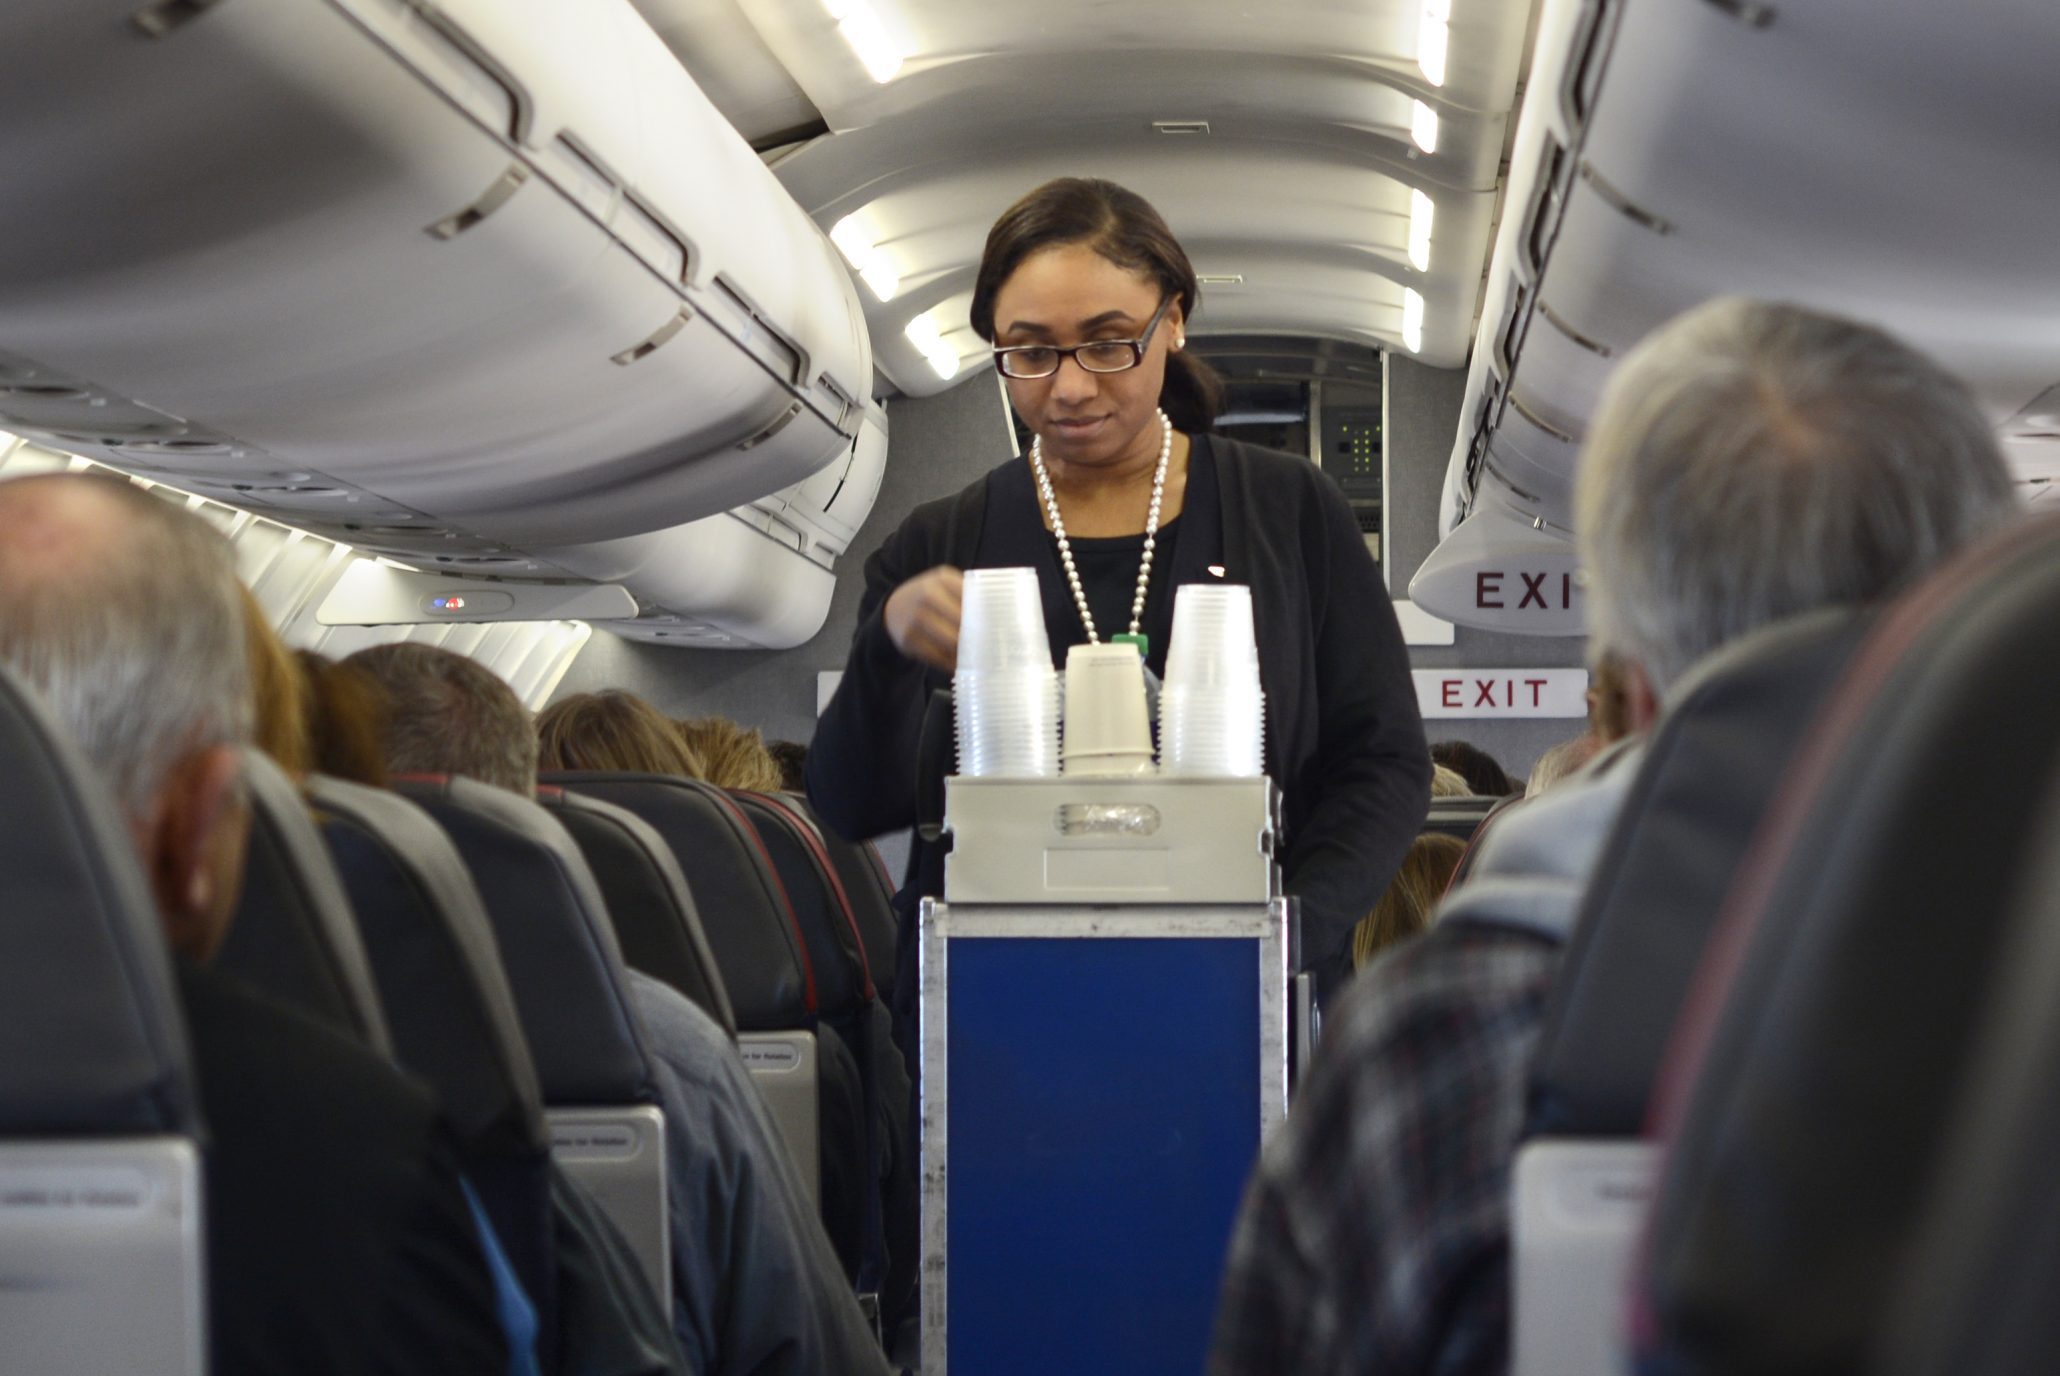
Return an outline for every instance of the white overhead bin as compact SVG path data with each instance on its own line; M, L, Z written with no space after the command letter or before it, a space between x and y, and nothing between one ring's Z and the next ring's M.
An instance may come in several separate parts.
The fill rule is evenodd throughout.
M0 28L0 426L366 547L425 562L456 553L550 575L542 546L617 541L671 530L802 484L827 466L849 466L872 386L871 352L851 282L834 250L625 0L244 0L212 5L106 0L11 0Z

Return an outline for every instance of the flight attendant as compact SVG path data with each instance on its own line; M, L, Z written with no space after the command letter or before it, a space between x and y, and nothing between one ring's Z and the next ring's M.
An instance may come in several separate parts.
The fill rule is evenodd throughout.
M955 495L917 507L868 559L860 618L843 681L820 720L806 766L808 794L824 819L846 837L865 838L908 827L918 819L920 738L932 689L949 686L956 659L963 568L1029 566L1038 569L1054 665L1062 667L1069 646L1133 632L1147 637L1147 665L1162 676L1177 586L1218 581L1251 586L1266 710L1265 764L1284 794L1284 879L1302 911L1301 964L1332 986L1348 973L1350 933L1385 889L1427 814L1430 764L1404 646L1388 595L1344 495L1310 460L1211 434L1221 403L1221 381L1184 347L1198 292L1190 260L1157 212L1137 194L1104 180L1063 178L1037 188L1003 213L988 235L970 309L973 329L990 343L1014 408L1034 437L1031 447ZM896 908L900 922L895 1014L903 1048L912 1052L916 995L914 916L921 896L942 894L942 848L918 840Z

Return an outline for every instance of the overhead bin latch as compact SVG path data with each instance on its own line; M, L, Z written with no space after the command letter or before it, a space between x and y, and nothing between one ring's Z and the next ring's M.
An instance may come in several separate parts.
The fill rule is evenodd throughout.
M137 11L132 17L132 24L145 35L152 38L161 38L213 8L220 0L162 0Z
M786 428L802 410L802 402L795 401L778 417L754 436L738 444L738 450L749 450L773 438Z
M426 232L435 238L446 240L456 237L477 225L505 204L532 175L525 163L512 163L478 199L465 208L427 227Z
M662 325L643 341L611 356L611 361L617 365L627 367L650 355L677 335L694 318L692 308L682 306L678 313Z

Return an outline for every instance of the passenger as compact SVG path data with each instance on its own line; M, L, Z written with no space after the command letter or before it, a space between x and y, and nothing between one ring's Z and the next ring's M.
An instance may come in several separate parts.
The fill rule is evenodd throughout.
M312 761L306 683L292 652L278 636L254 594L239 582L244 629L250 664L254 706L253 744L297 780L308 774Z
M454 1147L428 1095L358 1043L207 968L235 908L248 822L239 779L240 748L252 731L251 664L235 570L227 544L203 521L124 482L80 476L47 476L0 483L0 659L31 683L110 784L127 818L172 948L206 1126L204 1210L212 1371L218 1376L252 1373L508 1373L512 1366L497 1316L495 1287L459 1176Z
M805 790L804 770L808 749L804 744L789 740L776 740L768 743L767 748L782 771L782 791L799 793Z
M1461 740L1445 740L1430 745L1432 762L1452 768L1464 778L1472 796L1501 797L1520 791L1495 758L1471 743Z
M1354 971L1365 969L1380 952L1430 928L1432 912L1443 895L1466 848L1460 839L1434 831L1418 835L1396 876L1371 912L1355 928L1352 948Z
M1536 798L1583 767L1598 754L1606 742L1590 730L1554 745L1541 754L1531 770L1524 791L1526 800Z
M702 761L702 772L697 776L720 788L769 793L781 792L784 782L782 770L765 745L761 732L718 716L679 720L674 724L690 751Z
M547 706L536 720L540 769L638 772L700 778L704 772L703 762L666 717L639 696L619 690L571 695Z
M1586 693L1590 734L1605 744L1619 740L1631 733L1630 709L1625 697L1624 670L1620 655L1606 648L1598 648L1591 644L1590 685Z
M971 300L972 329L997 346L995 361L1016 412L1035 438L1025 459L1007 461L959 493L917 508L868 560L856 634L841 683L819 722L807 765L808 795L827 824L855 842L912 825L929 781L917 779L919 745L932 690L948 686L956 661L963 568L1037 567L1052 662L1060 665L1073 644L1141 631L1150 669L1163 675L1177 585L1227 582L1251 586L1267 712L1266 767L1284 794L1286 890L1300 898L1306 961L1330 988L1349 974L1351 929L1384 890L1426 815L1429 768L1406 650L1379 573L1340 490L1312 463L1213 434L1221 384L1184 349L1199 290L1190 260L1158 213L1137 194L1106 181L1064 177L1035 189L1003 213L989 233ZM942 893L942 848L918 840L896 906L898 919L897 1020L904 1050L913 1046L917 900Z
M695 1371L709 1376L884 1372L886 1364L756 1087L730 1039L714 1021L673 988L631 969L628 990L656 1060L668 1147L675 1331ZM510 688L484 666L450 651L416 642L362 650L343 662L371 672L388 694L388 740L406 746L389 760L393 772L462 775L529 797L534 795L539 747L527 714Z
M384 699L377 682L358 668L333 661L311 650L295 652L307 690L309 740L314 771L328 776L380 788L389 785L382 744L384 728Z
M1450 766L1433 763L1430 789L1432 798L1475 796L1472 788L1464 776Z
M1389 953L1342 999L1288 1124L1265 1148L1234 1237L1211 1367L1216 1376L1266 1372L1497 1373L1508 1365L1508 1176L1524 1107L1524 1079L1564 940L1585 879L1637 766L1636 739L1606 751L1581 778L1513 811L1483 842L1473 879L1454 887L1430 933ZM1596 647L1616 655L1631 728L1649 729L1671 688L1696 661L1753 629L1816 608L1872 602L1894 593L2012 510L2011 484L1986 423L1962 384L1881 331L1792 307L1724 299L1681 316L1632 351L1609 383L1579 466L1575 508ZM1528 928L1462 919L1496 916L1517 892Z

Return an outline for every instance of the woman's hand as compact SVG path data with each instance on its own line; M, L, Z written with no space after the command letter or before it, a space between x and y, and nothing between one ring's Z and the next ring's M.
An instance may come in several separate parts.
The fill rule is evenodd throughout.
M904 656L947 673L956 669L964 574L953 566L939 565L908 579L890 594L883 611L884 625L894 645Z

